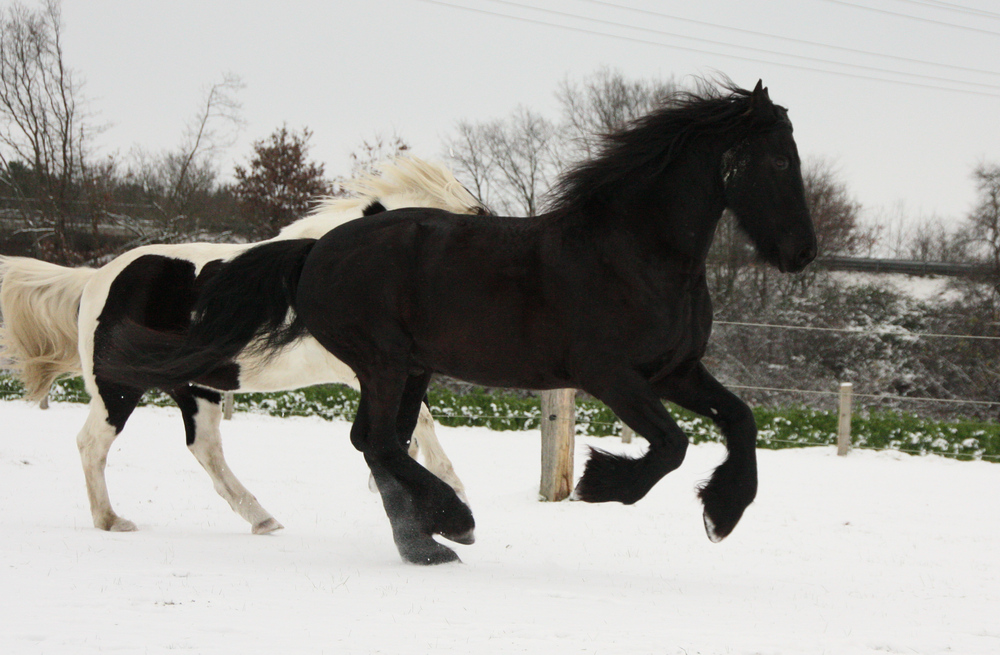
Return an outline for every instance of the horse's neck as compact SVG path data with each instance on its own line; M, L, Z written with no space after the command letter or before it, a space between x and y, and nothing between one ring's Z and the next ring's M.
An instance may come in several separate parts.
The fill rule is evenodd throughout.
M724 191L717 161L701 156L678 160L665 172L645 184L637 186L606 206L608 224L630 233L640 248L656 259L669 259L683 269L696 269L703 266L713 239L717 225L725 207Z

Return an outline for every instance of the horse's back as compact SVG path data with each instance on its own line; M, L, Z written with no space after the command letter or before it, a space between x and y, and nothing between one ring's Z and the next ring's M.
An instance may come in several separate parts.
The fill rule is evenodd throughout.
M545 342L558 340L558 273L549 254L544 223L536 219L470 217L429 210L398 210L337 228L318 241L303 267L297 294L296 308L312 335L355 367L366 364L355 359L378 349L404 349L415 365L485 384L536 387L556 386L565 382L564 375L523 375L525 369L556 371L564 367L558 361L565 353L561 347L547 348ZM490 370L488 380L479 372Z

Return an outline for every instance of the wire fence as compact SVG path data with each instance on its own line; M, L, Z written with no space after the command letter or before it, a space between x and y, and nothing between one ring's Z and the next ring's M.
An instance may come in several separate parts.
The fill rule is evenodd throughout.
M854 398L867 398L875 400L886 400L939 403L964 404L984 406L1000 406L1000 402L954 398L949 399L917 396L906 396L890 394L877 394L855 393ZM726 388L753 391L810 395L837 396L840 392L834 391L795 389L729 384Z
M433 418L444 424L485 424L502 422L503 426L494 429L538 429L542 421L541 408L524 408L514 411L503 405L503 411L490 412L488 405L469 413L452 409L432 411ZM914 338L955 339L984 339L1000 341L1000 337L973 335L907 332L891 328L866 330L744 322L719 321L715 324L737 328L820 331L849 335L868 334L886 334L910 336ZM887 401L967 405L983 408L994 408L1000 406L1000 402L980 399L913 396L885 393L856 393L853 397L877 404ZM578 434L618 434L623 426L608 410L603 413L591 411L582 404L576 418ZM770 446L829 446L835 444L836 430L804 431L804 436L789 439L780 434L766 434L767 426L762 424L762 437ZM770 386L734 383L730 380L726 386L738 392L797 395L801 397L819 397L831 399L839 395L837 390L795 388L794 386ZM926 447L915 448L898 441L890 450L912 454L923 454L929 452ZM989 452L981 452L973 458L1000 462L1000 456ZM867 450L886 450L886 446L876 446L855 442L852 448ZM969 452L943 452L939 449L934 453L945 456L968 458ZM0 389L0 397L15 397L20 394L14 389ZM339 417L348 418L354 412L339 410ZM260 407L250 411L269 411L269 408ZM710 440L721 440L717 434Z
M801 326L781 324L728 321L713 321L713 325L763 328L840 333L855 335L871 334L888 335L918 338L946 338L1000 341L1000 336L980 335L969 335L921 332L914 332L898 326L875 329L869 328L836 328L816 326Z
M869 336L890 336L899 338L907 342L916 342L922 340L954 340L966 343L1000 344L1000 336L911 331L900 326L874 327L861 328L857 327L838 328L832 327L744 321L714 321L713 325L727 327L817 333L840 334L846 337ZM879 392L875 393L855 393L853 397L879 403L891 402L912 404L917 403L927 403L941 405L962 405L984 409L1000 407L1000 401L953 396L946 397ZM838 391L823 389L806 389L790 386L770 386L741 383L730 378L727 386L733 389L753 392L806 396L835 397ZM865 375L853 374L854 381L865 382ZM842 382L853 381L845 378Z
M511 414L477 415L473 417L459 417L453 414L432 411L431 415L438 423L459 418L469 421L486 421L490 420L522 422L521 430L539 429L542 416L515 416ZM792 440L773 437L767 437L767 445L776 444L791 448L800 447L836 447L836 436L832 431L829 438L825 440L801 439ZM927 449L917 449L900 447L872 446L852 442L851 448L855 450L863 450L875 452L887 451L898 452L913 455L925 455L931 452ZM603 428L605 433L621 432L624 427L620 421L591 420L584 418L577 418L575 422L577 426L597 426ZM979 459L994 462L1000 462L1000 455L981 453L972 455L968 453L937 450L933 454L954 459ZM815 392L836 395L839 392ZM733 384L732 388L743 388ZM721 438L711 440L721 442ZM578 429L578 434L583 433Z

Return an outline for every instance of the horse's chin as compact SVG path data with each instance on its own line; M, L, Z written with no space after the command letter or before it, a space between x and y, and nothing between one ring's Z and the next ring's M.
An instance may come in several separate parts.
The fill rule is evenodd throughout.
M785 261L784 258L779 258L778 267L782 273L790 273L792 274L801 272L813 261L813 257L801 257L800 257L791 261Z
M776 250L774 251L765 251L758 249L757 254L757 261L777 268L782 273L789 272L788 265Z
M791 274L798 273L805 269L812 260L812 258L805 258L801 257L797 258L785 257L780 254L774 254L774 255L762 257L764 261L772 265L784 274L786 273Z

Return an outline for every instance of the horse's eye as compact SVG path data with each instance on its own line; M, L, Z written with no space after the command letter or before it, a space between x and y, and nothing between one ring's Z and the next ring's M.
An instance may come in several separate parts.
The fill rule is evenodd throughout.
M789 166L789 160L785 157L779 156L774 159L774 163L775 167L779 170L786 170Z

